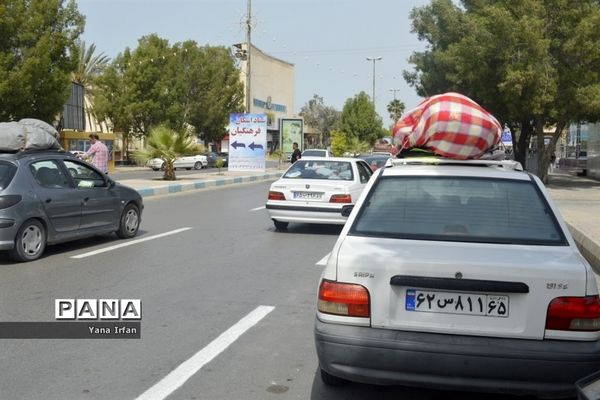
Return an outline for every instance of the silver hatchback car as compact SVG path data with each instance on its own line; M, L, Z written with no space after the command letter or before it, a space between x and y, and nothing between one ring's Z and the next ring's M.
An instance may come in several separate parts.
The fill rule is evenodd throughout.
M121 238L131 238L137 234L144 204L139 193L133 189L116 183L106 175L68 152L58 151L24 151L16 153L0 153L0 251L8 251L11 257L18 261L33 261L41 256L47 244L53 244L95 235L115 232Z

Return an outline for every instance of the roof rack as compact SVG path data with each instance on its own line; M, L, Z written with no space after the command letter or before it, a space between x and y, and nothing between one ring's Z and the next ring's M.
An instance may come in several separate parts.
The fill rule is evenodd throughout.
M441 165L464 166L485 166L517 171L523 171L523 167L519 162L512 160L461 160L444 158L430 157L423 157L419 158L415 157L416 158L405 158L389 159L386 163L385 168L396 166L405 165Z
M58 149L22 149L14 151L0 150L0 155L8 154L9 155L15 155L18 157L23 157L28 155L37 154L54 153L52 154L61 153L69 153L62 148Z

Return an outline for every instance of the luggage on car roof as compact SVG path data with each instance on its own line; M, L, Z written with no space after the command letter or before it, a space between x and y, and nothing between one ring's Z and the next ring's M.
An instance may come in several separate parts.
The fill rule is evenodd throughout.
M23 119L17 122L8 122L0 123L0 151L5 152L16 152L22 150L45 150L60 149L60 145L58 140L59 134L57 130L49 124L41 120L28 118L29 119Z
M412 110L408 112L396 124L393 130L395 143L400 146L400 150L415 148L425 149L443 157L459 159L467 159L480 158L499 144L502 132L501 125L495 117L472 100L465 96L457 93L445 93L428 98Z

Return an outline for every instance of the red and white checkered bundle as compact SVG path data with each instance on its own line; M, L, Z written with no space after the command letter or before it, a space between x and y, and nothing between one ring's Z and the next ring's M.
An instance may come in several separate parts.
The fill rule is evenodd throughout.
M400 144L402 149L419 148L429 150L440 156L457 159L471 159L480 157L500 142L502 131L501 125L495 117L472 100L465 96L457 93L446 93L427 98L414 109L406 113L396 124L393 129L395 143Z

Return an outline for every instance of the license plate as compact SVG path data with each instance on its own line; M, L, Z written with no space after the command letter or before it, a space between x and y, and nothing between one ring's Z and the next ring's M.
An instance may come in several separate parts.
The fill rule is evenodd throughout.
M322 198L323 194L324 193L314 192L293 192L293 198L296 199L303 199L318 200Z
M509 297L504 295L494 295L470 293L443 292L414 289L408 289L406 293L406 297L405 310L412 311L436 313L459 314L474 315L496 317L509 317Z

